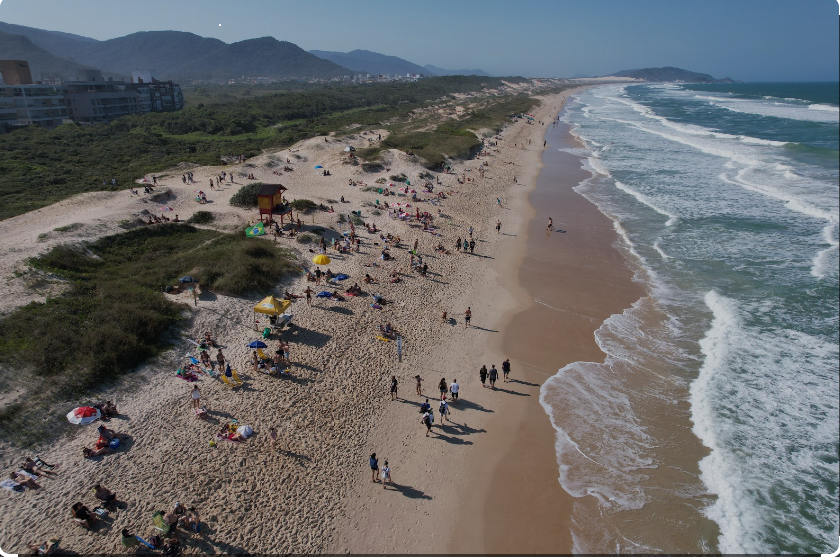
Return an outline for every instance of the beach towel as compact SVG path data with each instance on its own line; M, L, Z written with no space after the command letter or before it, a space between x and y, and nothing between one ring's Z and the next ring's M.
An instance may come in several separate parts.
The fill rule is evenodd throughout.
M25 491L26 487L8 478L7 479L0 481L0 487L7 490L17 492L21 492Z
M332 296L332 293L328 291L322 291L316 295L316 297L323 298L327 298Z
M382 306L378 304L371 304L371 307L375 309L382 309Z

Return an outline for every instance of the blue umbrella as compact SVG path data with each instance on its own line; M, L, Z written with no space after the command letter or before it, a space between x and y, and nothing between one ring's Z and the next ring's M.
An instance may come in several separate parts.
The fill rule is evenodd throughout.
M254 341L249 344L246 346L253 349L260 348L267 348L267 345L261 341Z

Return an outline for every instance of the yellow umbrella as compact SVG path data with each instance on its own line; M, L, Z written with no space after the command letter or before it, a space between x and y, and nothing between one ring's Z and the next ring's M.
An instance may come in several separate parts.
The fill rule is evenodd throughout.
M331 260L328 256L323 254L318 254L320 255L315 256L312 261L316 264L319 265L324 265L328 264L332 261Z

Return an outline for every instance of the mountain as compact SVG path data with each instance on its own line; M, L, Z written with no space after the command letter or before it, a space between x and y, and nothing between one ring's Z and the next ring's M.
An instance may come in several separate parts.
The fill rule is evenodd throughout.
M102 41L70 34L0 23L0 30L11 29L22 37L16 41L5 39L10 46L0 48L3 58L27 59L34 71L55 72L61 67L66 69L60 76L75 78L79 68L90 67L102 70L105 75L112 73L126 77L134 70L156 70L161 79L187 80L192 79L224 80L246 76L260 76L276 78L330 78L353 74L350 70L306 52L292 43L268 37L256 38L228 44L218 39L202 37L193 33L174 31L139 32L116 38Z
M171 70L179 75L195 78L218 79L246 76L273 76L291 78L315 77L325 79L353 74L353 71L327 60L322 59L287 41L279 41L271 36L239 41L208 52Z
M416 74L429 75L429 71L421 66L395 56L390 56L370 51L357 49L347 53L328 51L314 50L308 51L314 55L357 72L368 73L373 75L408 74Z
M3 59L24 60L28 61L33 80L38 80L50 78L77 79L82 69L91 69L90 66L86 66L55 55L38 46L25 36L17 34L10 34L0 30L0 49Z
M449 70L426 64L425 69L434 75L438 76L461 75L471 75L489 77L493 76L479 69L467 70Z
M673 67L662 67L658 68L648 68L632 70L622 70L607 77L629 77L651 81L679 81L697 83L732 83L736 82L730 78L717 79L708 74L699 73Z
M0 32L16 35L21 35L27 38L34 44L48 52L61 57L69 58L68 53L73 47L84 44L97 43L96 39L91 38L64 32L44 30L10 23L0 22ZM6 56L5 51L3 56Z

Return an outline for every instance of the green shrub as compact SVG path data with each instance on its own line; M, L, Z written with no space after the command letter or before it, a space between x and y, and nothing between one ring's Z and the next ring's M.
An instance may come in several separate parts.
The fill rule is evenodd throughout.
M408 177L404 174L402 173L398 175L392 175L390 176L390 180L396 182L400 182L405 183L408 179Z
M359 226L363 224L364 222L362 218L358 215L351 213L350 218L350 220L354 225Z
M385 168L382 164L378 163L366 162L362 164L362 168L365 172L372 173L382 172Z
M308 244L312 242L313 240L313 236L307 233L300 233L302 234L298 234L296 238L296 242L303 244Z
M231 197L230 204L237 207L246 208L258 207L258 193L262 185L260 182L254 182L243 186Z
M211 223L215 220L215 216L212 212L208 211L199 211L188 218L186 222L190 224L207 224Z
M290 206L295 210L303 212L307 214L315 210L319 206L314 202L307 199L297 199L290 202Z
M382 214L380 210L376 209L371 211L371 214L375 216L379 216Z
M291 255L266 242L255 242L240 233L224 234L210 230L200 230L185 224L159 224L105 237L84 247L60 245L30 262L32 266L65 279L69 285L66 292L43 303L34 302L16 310L0 321L0 384L8 384L13 377L16 383L32 386L25 396L26 411L0 415L0 439L16 433L11 426L26 418L43 426L44 408L34 402L48 404L50 398L74 396L85 397L88 390L133 370L138 365L167 348L172 329L182 323L185 305L171 301L160 292L186 273L197 277L205 290L234 295L270 291L279 277L293 271Z

